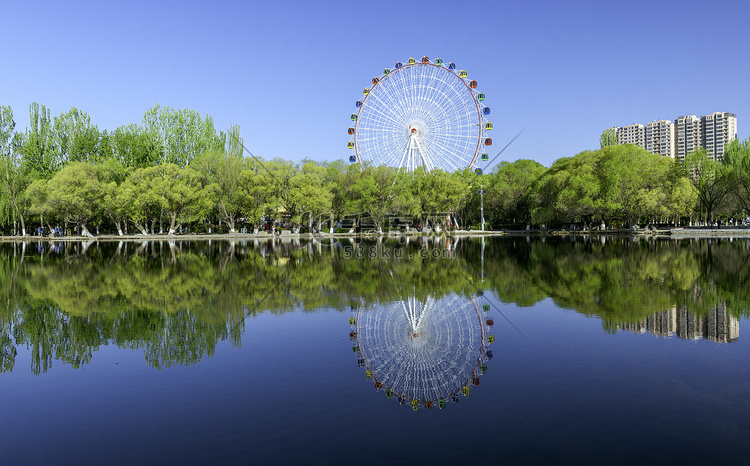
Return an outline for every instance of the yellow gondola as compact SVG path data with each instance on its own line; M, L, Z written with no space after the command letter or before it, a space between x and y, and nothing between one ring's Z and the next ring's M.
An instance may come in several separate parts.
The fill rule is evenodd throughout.
M416 62L417 61L413 58L409 58L408 63L410 65L414 65Z
M463 78L467 78L468 74L466 70L461 70L459 74L460 77Z

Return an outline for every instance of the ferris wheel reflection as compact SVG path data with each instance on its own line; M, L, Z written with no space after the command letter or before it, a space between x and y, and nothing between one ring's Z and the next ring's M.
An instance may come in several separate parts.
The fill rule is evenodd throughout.
M489 345L495 341L490 331L494 321L486 314L490 305L482 305L473 298L452 295L440 298L412 296L385 304L370 306L353 306L350 320L350 338L354 343L353 350L358 356L358 363L365 371L366 378L372 380L376 389L384 392L386 397L417 409L445 408L448 403L454 403L470 394L472 387L480 384L480 377L488 371L487 362L493 357Z

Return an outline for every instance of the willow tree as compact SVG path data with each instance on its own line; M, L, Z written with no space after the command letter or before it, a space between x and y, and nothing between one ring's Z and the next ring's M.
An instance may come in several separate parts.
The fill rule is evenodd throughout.
M741 207L745 216L750 216L750 138L743 141L734 140L725 146L724 162L730 169L733 188L732 195Z
M31 185L29 189L35 208L41 213L46 213L48 218L53 215L66 222L79 226L83 236L93 237L88 228L89 223L99 211L101 199L103 198L102 185L97 176L97 169L95 165L81 162L71 162L51 179L47 181L39 180Z
M215 193L215 207L218 212L220 221L225 223L231 233L236 232L236 222L243 214L248 201L248 185L243 182L244 161L241 155L231 154L216 150L211 150L199 155L191 162L190 167L194 168L203 178L203 184L208 185L214 184L216 188Z
M150 180L152 195L158 202L162 210L169 217L169 234L174 234L183 223L199 220L206 217L215 202L216 194L216 184L203 185L203 176L191 167L180 168L173 164L166 164L145 169L146 178Z

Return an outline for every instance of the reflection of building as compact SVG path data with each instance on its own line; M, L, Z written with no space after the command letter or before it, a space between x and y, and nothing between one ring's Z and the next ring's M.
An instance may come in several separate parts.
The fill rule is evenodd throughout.
M366 377L373 380L377 389L384 389L387 398L396 398L403 404L410 404L413 409L423 406L428 409L433 407L444 408L447 401L457 402L460 395L468 396L472 385L479 385L479 377L487 371L486 361L493 355L487 348L494 340L494 336L487 333L493 321L484 314L490 307L480 305L474 300L454 295L438 299L430 297L420 300L413 296L386 304L369 307L353 308L354 315L350 320L352 327L350 338L355 341L354 352L359 355L358 364L366 369Z
M727 313L726 304L722 303L710 310L705 316L688 310L684 308L667 310L651 315L645 319L633 323L626 322L618 323L614 326L618 330L630 331L638 333L647 332L660 337L670 337L676 335L680 338L689 339L705 339L723 343L736 341L739 337L739 320Z

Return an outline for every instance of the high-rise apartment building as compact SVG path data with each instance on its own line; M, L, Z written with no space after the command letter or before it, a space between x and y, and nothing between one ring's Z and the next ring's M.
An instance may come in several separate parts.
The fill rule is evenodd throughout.
M627 126L611 128L607 131L615 131L619 139L619 144L634 144L644 148L652 153L684 160L685 156L702 147L706 149L709 157L715 160L723 161L724 151L727 144L738 138L736 114L724 112L716 112L699 118L695 115L680 116L673 122L666 120L658 120L649 123L645 126L635 123Z
M737 123L735 114L724 112L716 112L701 117L702 145L708 153L709 157L722 162L726 144L737 138Z
M674 125L671 121L665 120L657 120L646 125L646 139L645 147L649 152L660 155L673 158L675 157L675 137L673 129Z
M645 146L646 130L644 125L635 123L630 125L618 128L619 144L634 144L643 147Z
M700 120L696 115L679 116L675 121L676 140L677 146L676 155L680 160L684 160L685 156L700 147L701 143L701 127Z

